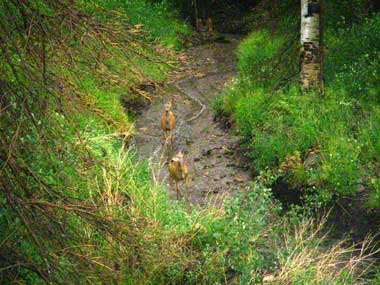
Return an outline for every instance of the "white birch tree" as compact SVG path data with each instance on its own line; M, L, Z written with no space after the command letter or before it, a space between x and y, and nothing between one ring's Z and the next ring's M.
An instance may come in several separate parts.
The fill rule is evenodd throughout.
M323 47L322 38L323 34L322 29L322 0L301 0L301 65L300 78L303 91L304 90L316 90L323 91Z

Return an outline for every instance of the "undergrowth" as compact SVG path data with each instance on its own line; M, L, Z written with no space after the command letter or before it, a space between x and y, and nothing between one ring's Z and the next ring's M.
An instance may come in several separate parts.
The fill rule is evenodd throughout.
M379 191L379 128L380 116L378 74L380 70L379 59L379 34L372 32L380 26L380 16L375 13L364 15L363 5L350 6L347 10L338 9L334 1L327 5L325 36L325 93L322 98L316 94L302 94L298 87L298 44L292 44L298 37L298 33L289 28L298 22L298 17L283 16L280 21L276 21L277 30L271 31L272 27L263 27L249 34L240 45L238 52L239 75L226 88L223 95L214 102L216 111L232 118L242 136L254 169L258 173L269 168L276 177L286 184L288 188L300 190L305 201L319 207L331 202L337 197L358 197L365 200L364 206L368 209L376 209L380 208ZM349 20L347 14L356 11L356 16ZM288 59L278 63L283 57Z
M186 32L186 28L174 19L165 2L153 5L137 0L120 3L107 1L18 1L6 0L0 10L0 41L2 65L0 71L1 100L0 207L0 284L256 284L263 281L273 284L356 284L365 283L365 274L371 264L371 243L362 245L364 249L326 240L322 227L324 219L315 220L294 212L282 217L280 204L272 197L271 191L260 182L253 183L239 194L228 199L222 209L209 204L206 208L186 207L185 202L169 200L167 190L153 179L147 162L137 162L134 150L128 146L134 124L121 105L135 95L150 98L139 86L164 80L166 72L175 64L173 49L164 49L162 45L179 47L176 32ZM254 97L235 93L237 105L230 101L220 101L221 106L229 106L229 112L240 114L236 116L249 143L252 136L248 127L243 127L246 122L263 127L271 115L262 107L260 117L249 112L262 101L271 101L283 117L295 108L283 95L282 104L267 98L264 87ZM268 46L265 61L285 41L285 37ZM288 144L289 153L296 157L293 161L298 162L297 149ZM272 158L269 151L261 162L264 167ZM246 63L240 67L247 70L246 81L253 69ZM279 147L275 151L278 156L289 154ZM259 65L260 56L246 57ZM335 104L326 114L332 114L340 107ZM248 85L237 83L233 88L240 90ZM258 41L270 39L269 34L262 34ZM293 101L301 100L299 94L294 90ZM303 139L295 139L296 145L306 144ZM312 140L312 134L305 133L303 137ZM363 131L363 136L372 137L372 133ZM281 138L272 138L280 146ZM169 31L168 23L177 28Z
M0 11L1 102L0 204L0 284L57 284L61 283L86 284L118 283L121 277L125 280L134 280L126 273L139 263L138 253L141 245L141 256L148 257L155 254L152 246L147 246L155 236L144 237L145 229L154 228L150 215L135 214L138 205L145 203L143 197L136 195L136 190L147 195L152 186L146 166L135 164L133 151L126 151L125 147L133 131L133 124L120 101L141 97L151 99L138 86L162 81L175 62L176 52L171 48L164 49L163 45L180 44L173 33L168 35L163 26L155 25L155 34L144 29L144 24L151 19L155 21L157 17L139 19L138 11L133 10L127 16L122 9L103 6L101 1L90 2L74 1L3 1ZM136 1L140 6L163 14L166 22L181 26L164 7L151 5L143 1ZM164 44L156 34L167 35ZM135 17L136 23L132 22L128 17Z
M180 39L187 35L191 32L188 26L182 21L178 19L178 13L174 9L173 10L169 1L130 0L122 1L109 1L99 0L100 3L109 8L118 9L124 14L128 16L128 20L130 24L139 26L141 25L144 30L148 32L150 37L155 40L155 44L164 44L165 46L177 49L181 47L181 43Z

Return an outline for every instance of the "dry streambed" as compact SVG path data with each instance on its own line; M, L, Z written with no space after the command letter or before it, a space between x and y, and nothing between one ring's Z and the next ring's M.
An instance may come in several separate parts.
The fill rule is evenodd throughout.
M158 92L154 98L153 103L147 106L138 117L136 121L137 133L133 139L141 159L149 159L155 178L169 186L168 173L166 165L167 158L172 156L170 147L166 148L162 146L163 139L159 121L165 103L173 99L173 111L176 115L177 125L174 134L174 152L181 150L185 153L185 159L189 166L191 179L190 188L190 198L193 203L202 204L212 201L221 201L225 195L229 195L241 187L245 187L250 179L250 173L243 165L239 155L239 139L231 133L225 131L213 120L212 101L221 91L225 83L231 79L235 72L236 59L234 53L239 39L230 36L228 42L219 43L217 42L191 48L186 51L183 69L174 76L178 79L166 83L163 89ZM173 190L169 197L176 198Z

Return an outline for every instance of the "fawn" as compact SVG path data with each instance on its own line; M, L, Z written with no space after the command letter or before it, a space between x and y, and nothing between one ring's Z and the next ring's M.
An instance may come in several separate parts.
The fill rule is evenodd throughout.
M165 104L165 108L163 113L161 117L161 127L164 133L163 135L164 141L164 146L166 143L167 137L169 136L170 141L172 149L173 149L173 130L175 127L175 118L174 114L171 110L172 105L170 101L169 103Z
M171 179L175 180L176 187L177 199L179 199L180 194L182 195L181 191L179 187L179 182L181 181L185 181L186 191L186 199L189 203L189 193L188 189L190 180L189 179L187 166L184 160L184 156L182 152L180 151L168 162L168 167Z
M214 32L213 27L213 23L211 17L208 17L206 20L206 24L208 35L209 37L213 36Z
M202 31L202 20L199 18L197 18L196 21L196 31L199 33L203 32Z

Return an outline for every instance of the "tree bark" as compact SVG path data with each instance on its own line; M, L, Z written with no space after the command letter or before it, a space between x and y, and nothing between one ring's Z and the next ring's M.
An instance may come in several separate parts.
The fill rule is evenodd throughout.
M322 0L301 0L301 59L300 63L301 67L300 75L301 85L303 90L316 90L322 92L324 88L323 83L323 63L322 22Z

